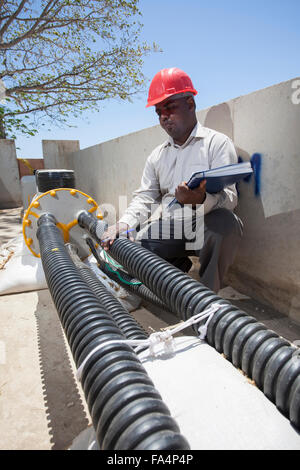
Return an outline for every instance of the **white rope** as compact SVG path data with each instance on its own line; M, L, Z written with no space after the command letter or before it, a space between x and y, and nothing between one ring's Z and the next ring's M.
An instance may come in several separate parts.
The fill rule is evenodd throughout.
M95 439L88 445L88 449L86 450L90 451L88 450L93 450L95 443L96 445L96 440Z
M79 381L81 380L83 370L87 362L97 351L110 344L126 344L130 346L137 346L136 352L146 345L149 349L149 354L154 357L157 355L157 346L163 344L164 352L169 353L174 353L174 340L173 335L192 325L200 322L207 318L206 323L198 328L199 335L200 339L204 339L206 335L208 326L214 314L221 306L219 303L214 303L202 312L193 316L187 320L177 325L171 326L165 330L152 333L146 340L130 340L128 339L110 340L96 346L87 356L77 370L76 376Z

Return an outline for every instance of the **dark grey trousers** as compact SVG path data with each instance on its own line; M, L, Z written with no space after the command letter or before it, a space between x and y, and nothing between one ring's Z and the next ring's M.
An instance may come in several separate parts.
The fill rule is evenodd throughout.
M202 229L203 234L201 246L196 249L187 249L188 243L192 242L183 237L179 239L174 238L172 228L170 231L170 239L164 239L160 237L155 239L151 238L151 223L145 239L144 236L140 241L142 246L148 249L164 259L175 265L179 266L175 261L185 258L190 255L194 255L199 256L200 266L199 274L201 283L216 292L223 287L222 283L225 275L229 267L233 262L243 233L243 226L241 220L232 212L226 209L217 209L204 216L204 226Z

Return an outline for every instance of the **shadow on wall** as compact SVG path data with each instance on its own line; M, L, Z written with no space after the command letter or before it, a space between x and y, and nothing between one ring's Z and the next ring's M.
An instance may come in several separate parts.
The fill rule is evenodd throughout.
M230 269L225 281L242 292L252 296L264 303L269 304L298 321L300 320L300 299L298 278L296 274L297 264L297 241L293 234L297 234L300 226L300 210L283 211L274 215L266 216L263 201L260 195L255 195L254 177L247 183L243 181L238 184L239 202L235 211L244 223L244 234L234 263ZM227 135L234 141L234 125L230 106L226 102L209 109L204 120L204 126L214 129ZM244 161L249 161L251 157L244 149L236 146L237 155ZM264 149L257 148L256 152L263 152ZM274 197L276 201L276 188L274 188ZM264 157L262 153L262 166Z
M18 197L15 198L11 193L11 191L7 189L0 177L0 210L5 209L9 209L19 207L22 203L21 199L18 199Z
M229 137L233 140L234 138L234 127L231 115L231 111L229 106L226 102L221 104L217 105L210 108L206 115L205 120L203 126L207 127L223 133Z
M64 337L61 325L56 312L54 306L49 306L49 290L38 291L38 302L35 313L37 325L39 353L39 358L43 387L44 398L52 447L53 450L60 450L67 449L75 438L82 430L86 429L89 423L87 417L77 386L67 351Z

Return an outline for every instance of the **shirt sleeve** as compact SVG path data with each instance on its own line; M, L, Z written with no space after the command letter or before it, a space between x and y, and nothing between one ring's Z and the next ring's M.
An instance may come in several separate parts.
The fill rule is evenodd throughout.
M128 224L131 227L135 227L140 222L147 220L150 216L151 210L155 209L154 204L160 204L162 196L160 190L160 186L153 161L153 152L148 158L145 165L141 181L141 184L138 190L134 191L132 201L120 219L119 222Z
M209 152L210 168L214 168L237 163L238 160L234 145L230 138L218 132L212 139ZM214 194L206 193L206 198L203 204L203 208L198 209L203 212L204 208L204 214L208 213L218 208L224 208L233 211L237 204L238 198L235 185L232 185L225 188L218 193Z

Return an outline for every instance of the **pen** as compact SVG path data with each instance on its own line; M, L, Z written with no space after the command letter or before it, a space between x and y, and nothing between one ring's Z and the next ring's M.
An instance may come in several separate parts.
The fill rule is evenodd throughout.
M175 198L168 204L167 209L168 209L174 205L174 204L178 202L176 198Z
M182 207L184 206L180 203L179 202L175 197L167 206L167 210L168 209L173 206L173 205L178 204Z
M136 229L133 228L129 229L120 233L119 235L124 235L129 233L135 230ZM101 243L106 241L110 239L108 238L104 238L106 239L101 240Z

